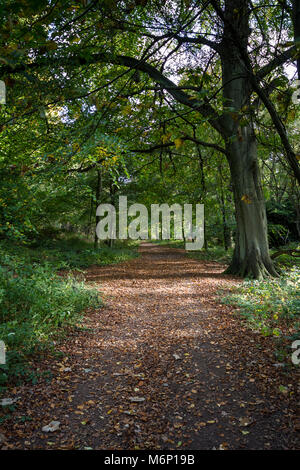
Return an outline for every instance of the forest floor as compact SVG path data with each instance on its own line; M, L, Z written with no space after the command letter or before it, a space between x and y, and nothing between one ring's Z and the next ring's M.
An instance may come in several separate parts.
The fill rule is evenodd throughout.
M7 396L17 399L9 420L3 422L0 428L3 449L112 449L116 450L143 449L299 449L299 420L296 409L298 380L294 372L286 374L276 365L269 338L265 338L245 327L230 307L219 304L217 293L220 288L228 290L241 281L221 273L225 267L213 262L197 261L186 257L184 250L165 247L145 243L140 246L140 258L110 266L92 266L84 272L87 283L100 291L105 302L102 308L88 312L82 325L57 344L57 349L65 353L60 360L48 356L35 365L42 372L51 372L51 379L41 378L36 385L26 384L10 390ZM41 429L53 420L60 422L55 432L46 432Z

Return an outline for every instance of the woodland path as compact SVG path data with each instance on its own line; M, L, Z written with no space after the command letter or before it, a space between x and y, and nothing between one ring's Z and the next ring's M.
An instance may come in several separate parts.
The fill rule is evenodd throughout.
M213 262L198 261L188 258L182 250L144 243L140 247L140 257L122 264L102 267L93 265L85 273L86 281L103 293L104 307L88 312L83 327L73 332L56 347L66 355L61 359L46 358L37 365L43 372L51 370L52 380L42 379L35 385L25 385L11 391L20 397L13 417L26 416L23 420L10 420L6 426L0 426L7 438L6 448L39 449L190 449L294 449L300 446L296 422L296 383L274 366L275 360L270 349L269 340L245 328L232 309L219 303L216 294L219 288L229 289L239 281L223 274L224 266ZM53 420L60 421L60 429L52 433L44 433L41 428ZM278 391L281 384L287 386L290 393L283 395Z

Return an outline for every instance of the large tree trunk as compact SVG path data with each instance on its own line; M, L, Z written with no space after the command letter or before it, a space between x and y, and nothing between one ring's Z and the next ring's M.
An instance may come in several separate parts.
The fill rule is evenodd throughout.
M245 116L245 111L250 109L251 86L245 73L245 69L240 57L241 48L247 49L249 33L249 22L248 3L243 0L225 0L225 21L221 55L225 122L226 128L226 140L227 156L230 167L234 193L237 228L234 255L227 272L245 277L252 277L257 279L276 274L269 253L266 212L257 157L257 147L254 129L250 112L248 116L248 122L241 123L241 118ZM239 38L239 45L236 44L236 33ZM235 32L233 37L232 26Z
M233 184L237 226L234 255L227 272L244 277L251 277L257 279L261 279L268 276L277 276L269 252L266 211L264 198L261 186L259 169L257 159L256 141L251 129L247 128L243 130L243 140L234 142L229 147L229 162Z

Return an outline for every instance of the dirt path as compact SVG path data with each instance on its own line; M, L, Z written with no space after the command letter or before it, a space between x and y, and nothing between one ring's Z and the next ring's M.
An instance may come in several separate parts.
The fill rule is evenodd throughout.
M296 385L291 377L282 376L269 349L268 340L246 330L232 314L232 310L216 303L216 290L221 287L229 288L238 281L221 274L224 268L216 263L202 262L188 259L182 251L143 243L140 258L119 265L103 267L91 267L86 274L87 281L103 293L105 307L91 313L85 319L85 329L73 332L64 343L56 346L67 355L63 360L44 360L42 370L51 370L52 380L43 379L35 386L24 386L13 391L20 399L10 422L2 430L8 438L4 448L51 449L93 448L98 449L272 449L297 448L299 433L295 428L295 405ZM44 433L41 428L53 420L60 421L60 429L52 433ZM288 386L289 393L284 395L278 392L279 384Z

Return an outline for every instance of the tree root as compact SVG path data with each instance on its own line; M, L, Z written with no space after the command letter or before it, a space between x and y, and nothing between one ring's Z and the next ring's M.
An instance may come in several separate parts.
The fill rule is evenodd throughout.
M262 259L257 259L251 257L247 257L247 259L242 262L237 262L237 260L233 260L229 266L225 271L225 274L229 274L244 278L254 279L261 280L269 278L275 278L279 277L279 273L278 273L270 260L263 261Z
M271 259L274 259L284 254L287 254L293 257L300 257L300 250L287 249L289 250L284 250L278 251L274 253L271 255Z

